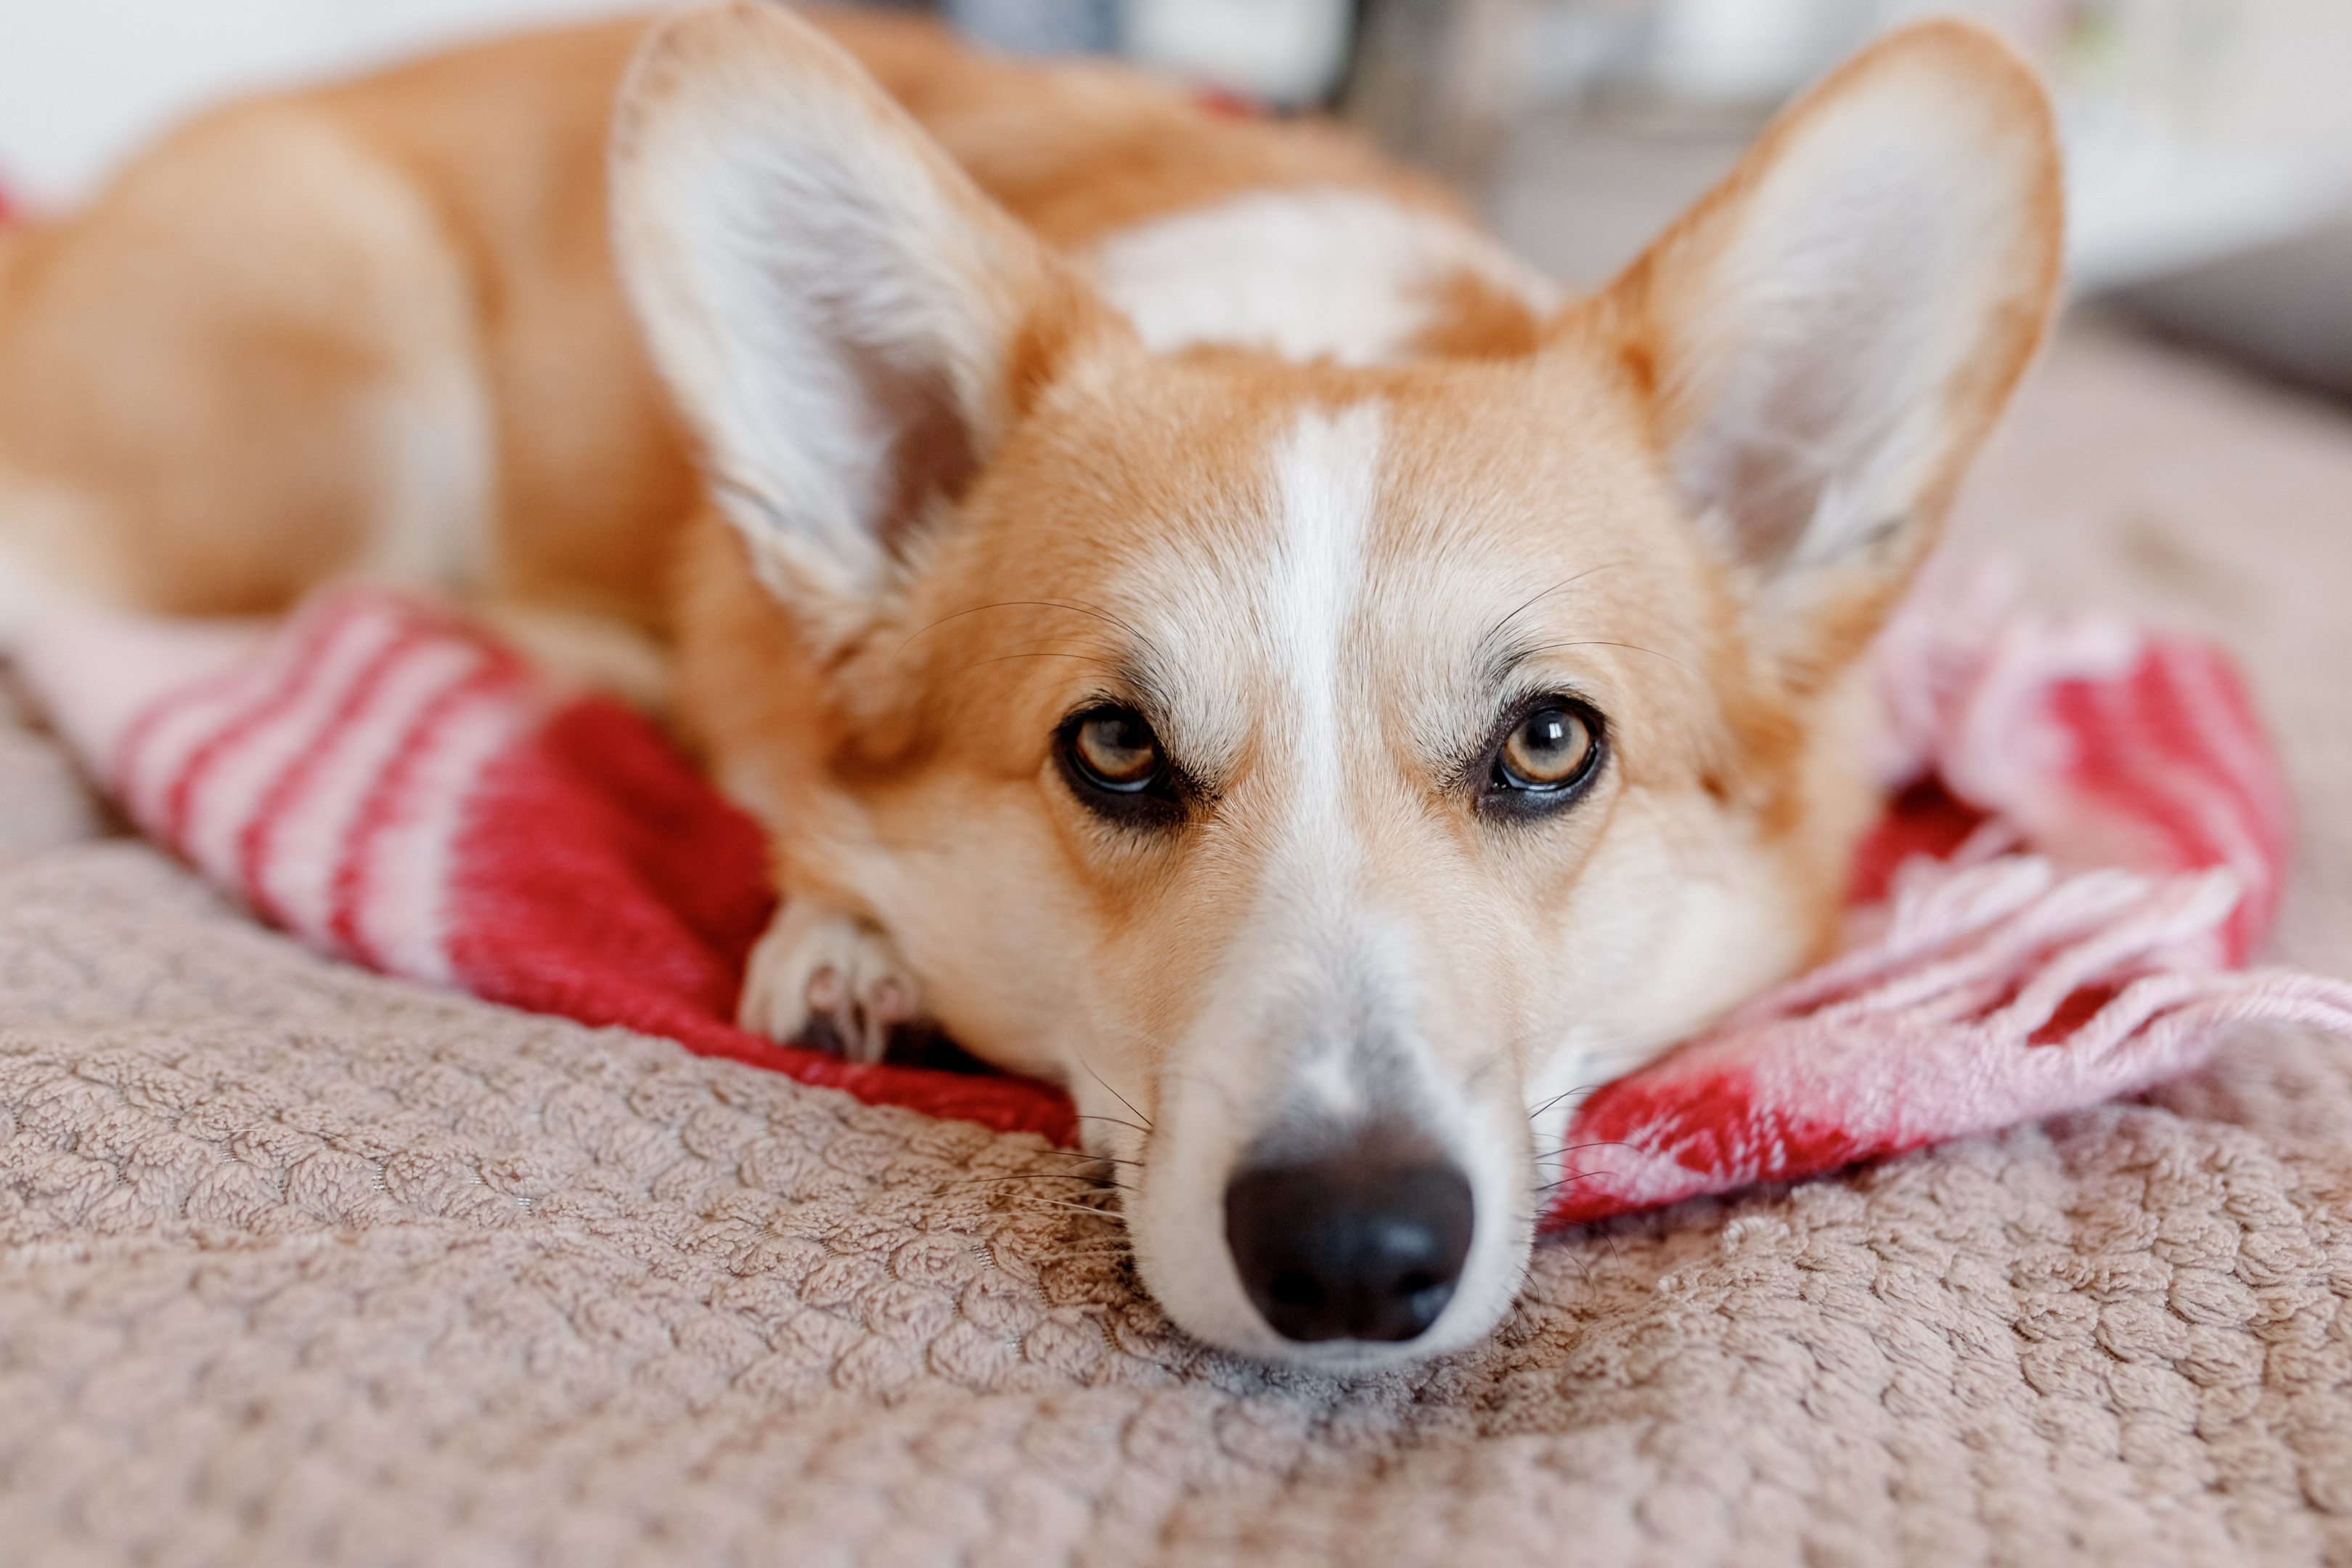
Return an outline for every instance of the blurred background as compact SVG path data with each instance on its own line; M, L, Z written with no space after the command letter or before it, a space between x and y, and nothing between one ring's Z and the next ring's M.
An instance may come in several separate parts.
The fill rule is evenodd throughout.
M2042 603L2111 608L2219 637L2238 652L2278 736L2303 808L2303 843L2273 952L2314 968L2352 975L2352 0L935 0L969 34L1007 50L1108 52L1275 112L1329 110L1460 187L1523 255L1572 284L1600 283L1728 164L1780 101L1873 34L1933 10L1970 13L2005 29L2044 69L2060 107L2070 164L2070 274L2076 307L1964 492L1952 526L1952 554L2017 556ZM0 0L0 190L33 212L68 207L143 139L200 105L259 87L308 79L513 26L642 7L606 0Z
M1778 101L1874 33L1933 10L1969 12L2002 26L2043 67L2063 106L2073 175L2072 269L2079 293L2115 293L2146 319L2310 384L2352 389L2352 0L937 0L952 22L1000 47L1045 52L1105 50L1277 110L1331 109L1477 196L1494 225L1528 257L1573 282L1598 282L1726 165ZM226 94L350 68L484 32L635 6L590 0L0 0L0 188L34 208L68 204L157 126Z

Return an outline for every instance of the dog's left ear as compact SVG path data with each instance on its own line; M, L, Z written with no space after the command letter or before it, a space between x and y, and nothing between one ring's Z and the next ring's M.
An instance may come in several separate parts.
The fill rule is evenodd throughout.
M2030 68L1990 31L1946 20L1897 32L1856 57L1780 117L1730 174L1592 304L1637 381L1648 385L1657 442L1692 517L1733 565L1748 596L1751 628L1765 647L1799 667L1828 655L1815 633L1826 619L1864 634L1926 552L1958 479L2040 342L2053 308L2063 257L2063 192L2059 154L2046 100Z
M820 645L856 631L901 578L904 566L1082 331L1117 330L1090 291L971 183L850 56L810 25L777 5L740 1L681 13L655 27L623 88L614 115L611 180L616 257L655 360L698 437L713 494L746 542L758 574Z

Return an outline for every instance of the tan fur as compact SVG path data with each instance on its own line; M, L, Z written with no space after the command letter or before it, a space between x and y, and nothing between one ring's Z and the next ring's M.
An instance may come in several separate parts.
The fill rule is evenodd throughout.
M552 650L644 687L646 637L671 647L677 724L719 784L769 822L785 914L755 955L745 1018L781 1034L836 1012L863 1050L914 1009L992 1061L1069 1084L1099 1153L1128 1162L1126 1204L1144 1275L1186 1327L1236 1348L1299 1358L1241 1302L1214 1213L1224 1177L1347 1083L1303 1079L1291 1059L1360 1008L1396 1061L1371 1088L1472 1169L1482 1215L1461 1301L1414 1351L1456 1345L1495 1321L1514 1283L1566 1091L1633 1064L1828 947L1872 795L1860 763L1866 644L1927 548L1958 475L2032 353L2055 292L2060 195L2047 112L2022 68L1978 30L1934 24L1872 49L1821 87L1611 289L1551 313L1481 250L1451 200L1325 128L1234 121L1117 69L987 60L904 20L821 17L847 57L772 9L735 4L661 27L628 21L471 48L355 83L227 110L168 141L83 214L26 237L0 286L0 520L120 597L174 611L266 610L341 572L404 572L473 594ZM1399 282L1411 352L1288 363L1240 332L1153 354L1093 282L1097 246L1171 214L1218 212L1265 192L1355 193L1480 260ZM1605 716L1609 761L1574 808L1538 822L1493 816L1479 752L1511 703L1552 693ZM1062 776L1056 733L1104 700L1146 711L1191 782L1180 826L1111 826ZM1843 258L1813 184L1841 182L1875 201L1896 247L1919 202L1979 202L1958 259ZM1838 331L1841 266L1912 310L1893 347L1856 331L1852 388L1834 353L1780 372L1780 339ZM833 450L772 405L822 384L856 414ZM430 560L401 517L480 519ZM638 640L580 654L582 615L629 623ZM1873 172L1880 135L1927 173L1907 184ZM1757 325L1787 294L1822 319ZM845 256L795 294L775 276ZM805 226L756 237L771 208Z

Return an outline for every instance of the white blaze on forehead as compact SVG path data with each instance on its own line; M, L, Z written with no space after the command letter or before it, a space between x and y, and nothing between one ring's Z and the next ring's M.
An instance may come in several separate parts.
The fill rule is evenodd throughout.
M1271 632L1276 689L1286 689L1288 712L1273 715L1268 750L1288 756L1312 777L1317 795L1326 801L1338 798L1342 688L1349 676L1345 656L1362 596L1381 441L1381 412L1377 405L1359 404L1333 413L1306 410L1274 454L1276 522L1264 579L1263 623Z

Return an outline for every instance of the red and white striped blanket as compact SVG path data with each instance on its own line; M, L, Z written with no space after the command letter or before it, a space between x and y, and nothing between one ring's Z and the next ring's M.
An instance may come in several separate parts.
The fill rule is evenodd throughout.
M2094 1103L2195 1067L2238 1021L2294 1021L2352 1035L2352 985L2277 969L2242 971L2274 907L2288 828L2284 793L2269 744L2224 658L2203 644L2095 621L2063 625L2007 614L1996 588L1944 609L1909 609L1881 641L1890 810L1857 865L1849 949L1655 1062L1589 1094L1570 1118L1552 1224L1571 1224L1765 1180L1790 1179ZM772 912L761 831L694 773L648 722L607 699L556 696L520 659L451 610L383 590L328 591L275 626L80 617L37 628L20 648L21 670L74 749L139 826L253 910L314 948L386 972L590 1023L625 1026L883 1102L1070 1141L1071 1110L1055 1089L1005 1077L890 1065L865 1067L749 1036L730 1022L746 954Z

